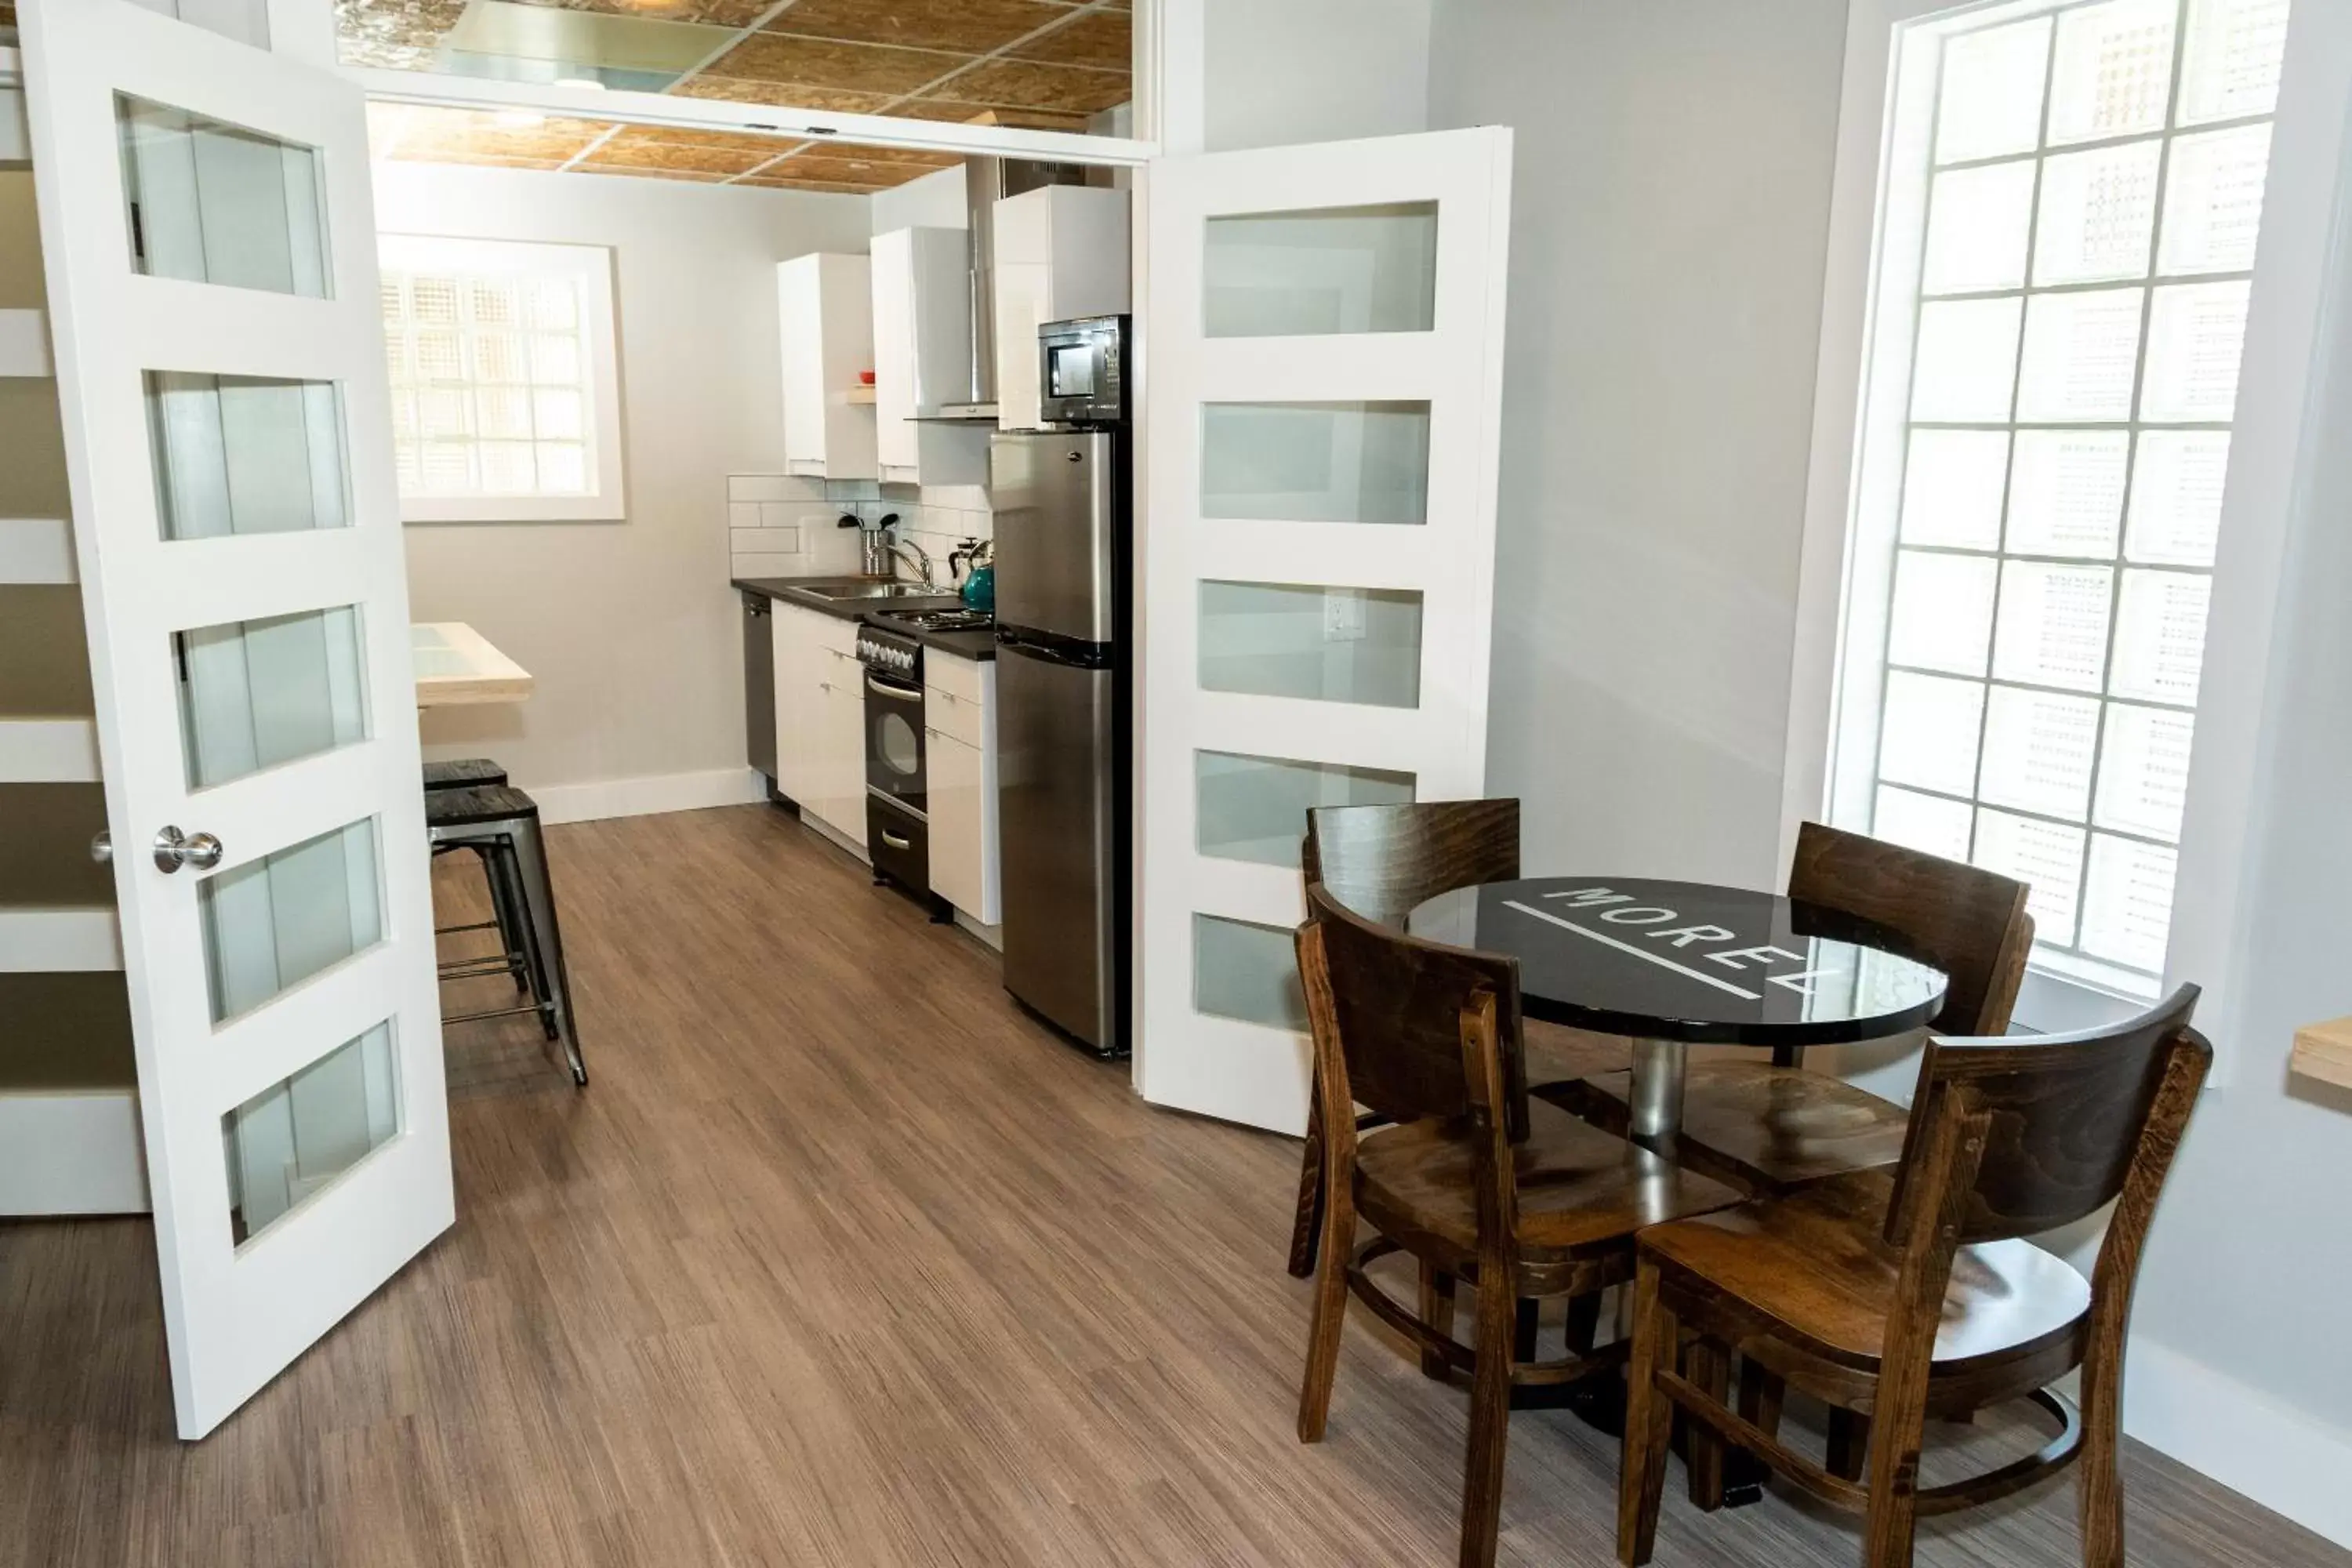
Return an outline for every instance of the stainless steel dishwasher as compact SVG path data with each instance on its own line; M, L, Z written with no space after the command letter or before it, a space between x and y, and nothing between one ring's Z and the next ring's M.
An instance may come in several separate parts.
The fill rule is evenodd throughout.
M766 595L747 591L742 592L743 649L748 763L766 776L770 794L775 793L778 772L778 744L772 638L772 605Z

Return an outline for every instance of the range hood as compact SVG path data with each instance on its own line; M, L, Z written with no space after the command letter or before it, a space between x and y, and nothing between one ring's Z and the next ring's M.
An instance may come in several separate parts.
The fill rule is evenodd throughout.
M1087 165L1031 160L970 157L964 163L968 222L968 287L971 328L968 369L968 396L964 401L942 404L936 415L919 416L945 423L997 422L993 218L996 201L1053 184L1087 184L1089 171Z

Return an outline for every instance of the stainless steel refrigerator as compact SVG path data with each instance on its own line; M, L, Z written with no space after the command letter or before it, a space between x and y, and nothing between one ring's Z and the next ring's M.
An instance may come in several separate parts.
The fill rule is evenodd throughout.
M1129 475L1125 431L1115 427L992 436L989 485L994 515L1000 846L1004 985L1018 1000L1093 1052L1112 1057L1128 1049L1129 978L1130 753L1128 560Z

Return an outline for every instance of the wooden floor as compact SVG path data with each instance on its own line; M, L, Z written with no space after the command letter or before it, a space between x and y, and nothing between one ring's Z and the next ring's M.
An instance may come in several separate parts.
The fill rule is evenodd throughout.
M450 1032L457 1226L203 1445L173 1439L149 1226L134 1221L0 1224L0 1563L318 1568L321 1564L1433 1564L1452 1563L1463 1455L1464 1395L1423 1379L1354 1315L1326 1444L1306 1448L1292 1435L1307 1295L1282 1268L1297 1144L1145 1108L1119 1067L1081 1058L1011 1007L982 948L933 927L782 814L752 807L554 828L551 844L593 1084L575 1093L525 1026L467 1025ZM1611 1563L1614 1446L1563 1413L1515 1417L1502 1556L1507 1563ZM2135 1448L2128 1473L2135 1564L2342 1564L2349 1556L2159 1458ZM1859 1561L1851 1526L1783 1500L1704 1518L1670 1490L1658 1563L1761 1568ZM2076 1562L2069 1483L1979 1516L1930 1523L1918 1561L1976 1567ZM2035 1439L2021 1426L1937 1434L2015 1452Z

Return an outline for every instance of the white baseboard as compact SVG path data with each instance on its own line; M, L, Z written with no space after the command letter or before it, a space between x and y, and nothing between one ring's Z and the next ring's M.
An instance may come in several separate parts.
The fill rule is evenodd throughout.
M542 823L557 824L757 803L766 799L764 776L749 766L568 784L530 785L529 792L539 805Z
M2352 1495L2343 1479L2352 1472L2352 1431L2330 1425L2169 1348L2136 1336L2126 1358L2125 1427L2128 1435L2339 1545L2352 1547Z

